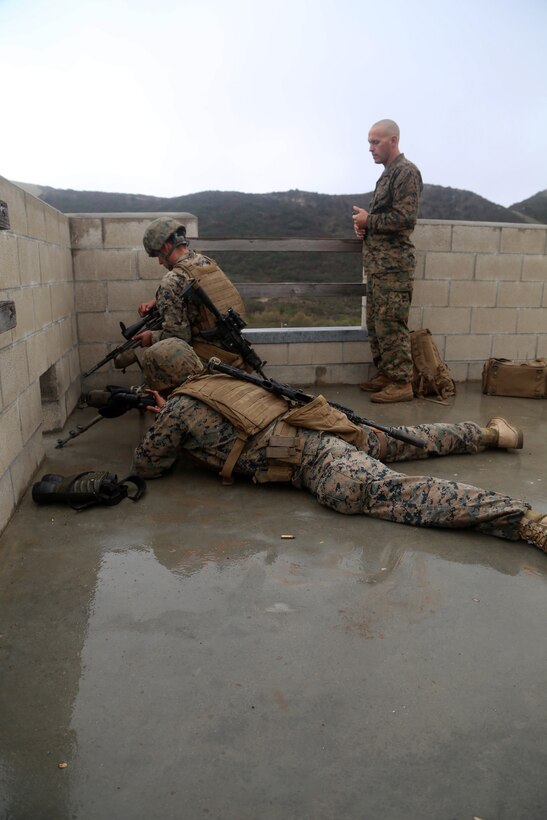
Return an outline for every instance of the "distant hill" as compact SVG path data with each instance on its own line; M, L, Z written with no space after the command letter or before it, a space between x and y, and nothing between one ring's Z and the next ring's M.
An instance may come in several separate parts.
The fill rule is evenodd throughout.
M351 205L356 204L367 207L372 193L341 195L332 195L292 190L286 192L259 194L219 191L207 191L170 198L131 194L68 190L22 184L26 188L46 202L65 213L143 212L190 212L198 216L201 236L255 237L278 236L351 236ZM547 190L509 209L505 208L468 191L435 185L425 185L419 213L420 218L436 219L523 223L528 222L547 223Z
M541 224L547 224L547 190L543 190L535 195L521 202L511 206L511 210L521 214L528 218L528 221L537 222Z

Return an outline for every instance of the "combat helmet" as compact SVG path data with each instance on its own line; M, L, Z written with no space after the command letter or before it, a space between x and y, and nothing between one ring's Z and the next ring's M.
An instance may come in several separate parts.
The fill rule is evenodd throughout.
M187 343L180 339L172 337L167 339L161 340L144 350L140 358L140 362L146 384L150 388L158 391L173 390L184 382L190 376L195 375L204 370L203 365L191 346Z
M143 238L143 244L147 254L151 257L157 257L163 245L166 241L171 240L174 246L183 245L187 245L186 232L185 226L178 220L172 217L162 216L150 223L145 232Z

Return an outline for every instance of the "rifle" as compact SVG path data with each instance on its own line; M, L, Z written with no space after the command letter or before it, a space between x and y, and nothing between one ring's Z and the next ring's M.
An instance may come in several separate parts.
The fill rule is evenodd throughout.
M140 345L140 340L132 338L143 330L154 330L161 327L162 321L161 317L156 307L149 312L143 318L128 327L122 322L120 322L121 333L127 341L111 351L100 361L93 367L83 374L83 378L86 378L121 353L127 350Z
M190 300L194 295L199 302L211 312L216 320L216 326L209 330L201 331L200 335L203 339L217 342L220 347L238 355L258 373L266 379L262 369L266 364L255 352L250 344L243 336L241 332L247 325L245 321L234 308L229 308L223 316L212 300L195 279L190 279L181 296L185 297L188 293Z
M95 390L83 395L84 400L88 406L98 408L98 415L85 425L77 425L76 430L70 430L66 438L57 440L56 448L61 448L69 441L81 435L97 423L105 418L115 418L132 409L137 409L142 413L146 407L157 405L155 399L151 394L142 392L142 387L134 387L126 388L109 385L103 390Z
M207 362L207 369L229 375L241 380L247 381L277 395L284 397L297 404L308 404L317 397L286 384L280 383L272 379L261 379L237 368L223 364L218 359L213 357ZM394 428L382 425L369 419L357 416L351 409L339 404L328 401L330 406L344 413L350 421L358 425L364 425L383 432L393 438L421 448L426 448L428 443L410 433L406 433Z

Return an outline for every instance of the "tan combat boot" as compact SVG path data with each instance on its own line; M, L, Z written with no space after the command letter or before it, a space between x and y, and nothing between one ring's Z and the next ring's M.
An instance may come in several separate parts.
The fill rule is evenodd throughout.
M486 428L482 430L483 444L488 447L504 449L522 449L523 445L523 431L511 424L506 419L499 417L495 417L488 422Z
M519 535L521 539L537 547L547 554L547 515L533 510L528 510L521 520L519 526Z
M379 371L371 380L363 382L359 385L361 390L369 392L377 392L381 390L385 387L390 383L389 379L386 375Z
M411 401L414 397L413 391L411 383L401 383L391 382L383 389L371 396L371 401L379 403L389 403Z

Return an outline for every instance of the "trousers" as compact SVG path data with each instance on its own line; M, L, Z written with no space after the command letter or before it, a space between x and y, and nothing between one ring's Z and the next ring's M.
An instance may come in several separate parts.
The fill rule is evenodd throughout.
M398 272L379 275L369 274L367 278L366 297L366 323L373 360L378 369L395 382L408 383L412 381L413 370L408 322L412 295L413 279L413 272Z
M316 432L307 434L300 468L294 479L296 485L309 490L322 505L345 514L363 514L400 523L426 527L468 528L509 540L519 540L518 525L530 505L504 495L459 482L436 478L428 475L408 476L387 467L388 463L442 456L452 453L476 453L483 449L481 442L481 427L471 422L455 424L426 424L398 429L416 434L429 442L426 450L389 438L387 452L381 461L373 456L379 452L378 436L371 430L367 452L362 451L334 436Z

